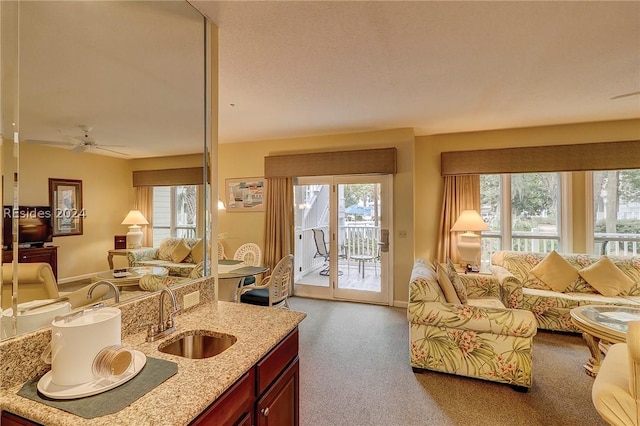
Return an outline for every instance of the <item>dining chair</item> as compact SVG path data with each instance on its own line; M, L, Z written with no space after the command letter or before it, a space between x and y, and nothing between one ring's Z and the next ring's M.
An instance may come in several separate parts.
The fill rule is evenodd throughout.
M289 308L287 300L289 293L293 273L294 261L294 256L290 254L282 258L277 264L270 275L266 277L258 285L248 285L240 287L237 291L236 302L263 306L280 307Z
M260 248L257 244L253 243L245 243L239 247L236 251L234 255L234 260L238 260L242 261L245 265L250 266L260 266L262 262L262 253ZM243 278L242 285L248 285L253 284L257 281L255 276L251 276Z
M225 249L224 246L221 241L218 241L217 244L217 252L218 258L219 260L224 259L226 259Z

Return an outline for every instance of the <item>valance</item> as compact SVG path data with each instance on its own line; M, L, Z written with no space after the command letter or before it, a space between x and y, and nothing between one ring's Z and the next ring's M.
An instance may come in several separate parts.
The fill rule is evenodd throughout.
M395 174L397 170L397 152L396 147L391 148L328 152L267 156L264 163L265 177L331 176L336 175L367 174Z
M465 151L441 152L441 175L492 174L507 173L579 171L600 170L620 170L640 168L640 140L620 141L566 145L558 145Z

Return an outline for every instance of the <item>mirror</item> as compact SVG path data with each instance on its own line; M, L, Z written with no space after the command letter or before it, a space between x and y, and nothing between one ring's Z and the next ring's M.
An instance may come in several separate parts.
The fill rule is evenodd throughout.
M126 235L129 230L122 222L129 211L138 208L146 188L155 181L147 181L134 189L132 176L134 172L160 170L165 178L169 169L200 169L203 177L206 147L205 98L205 41L206 23L204 17L185 1L115 2L109 1L75 2L2 2L2 146L3 206L13 206L12 172L18 171L18 199L14 207L50 207L53 220L51 238L39 237L34 240L55 247L29 261L52 263L61 293L92 283L98 275L110 269L107 258L116 237ZM195 220L190 221L190 237L203 238L206 234L206 185L199 185ZM180 210L179 195L171 191L164 202L159 195L147 205L151 213L169 209ZM179 232L180 225L171 220L166 229L155 229L154 247L164 238ZM134 287L122 288L121 300L149 294ZM3 263L24 255L14 249L3 251ZM19 134L18 157L13 157L13 122ZM128 267L127 257L113 257L114 268ZM12 61L5 46L20 46ZM12 19L12 6L19 10L19 15ZM51 205L52 194L61 194ZM189 212L181 211L170 216L175 217ZM165 181L156 185L170 185Z

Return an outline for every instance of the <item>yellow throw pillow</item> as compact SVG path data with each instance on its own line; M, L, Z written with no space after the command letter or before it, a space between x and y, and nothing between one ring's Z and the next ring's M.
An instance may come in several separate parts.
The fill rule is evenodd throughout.
M579 271L579 275L600 293L605 296L615 296L623 293L627 293L634 286L634 281L623 272L607 257L603 256L595 263Z
M177 263L181 262L188 256L192 249L187 245L185 241L181 239L174 247L171 253L171 258L172 262Z
M455 266L449 257L447 260L447 273L448 277L454 288L459 300L463 304L467 304L467 296L466 289L456 270Z
M197 264L203 261L204 259L204 241L205 240L201 239L192 247L191 251L193 262Z
M459 298L451 281L448 276L447 272L441 264L437 264L437 270L438 282L447 302L452 303L460 304L461 303Z
M539 263L535 267L531 269L531 273L546 285L555 291L562 292L579 277L578 271L561 256L556 251L552 251Z

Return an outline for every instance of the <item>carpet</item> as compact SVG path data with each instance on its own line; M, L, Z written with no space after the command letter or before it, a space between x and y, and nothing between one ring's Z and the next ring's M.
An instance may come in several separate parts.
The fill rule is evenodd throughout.
M408 325L405 309L355 303L318 300L294 297L289 299L291 309L307 312L307 317L300 325L300 426L354 426L377 425L391 426L436 425L581 425L606 426L593 407L591 400L592 378L585 374L582 365L589 357L589 351L578 334L539 331L534 340L533 366L534 374L533 385L527 393L516 392L508 385L430 371L415 375L409 364L408 341Z

